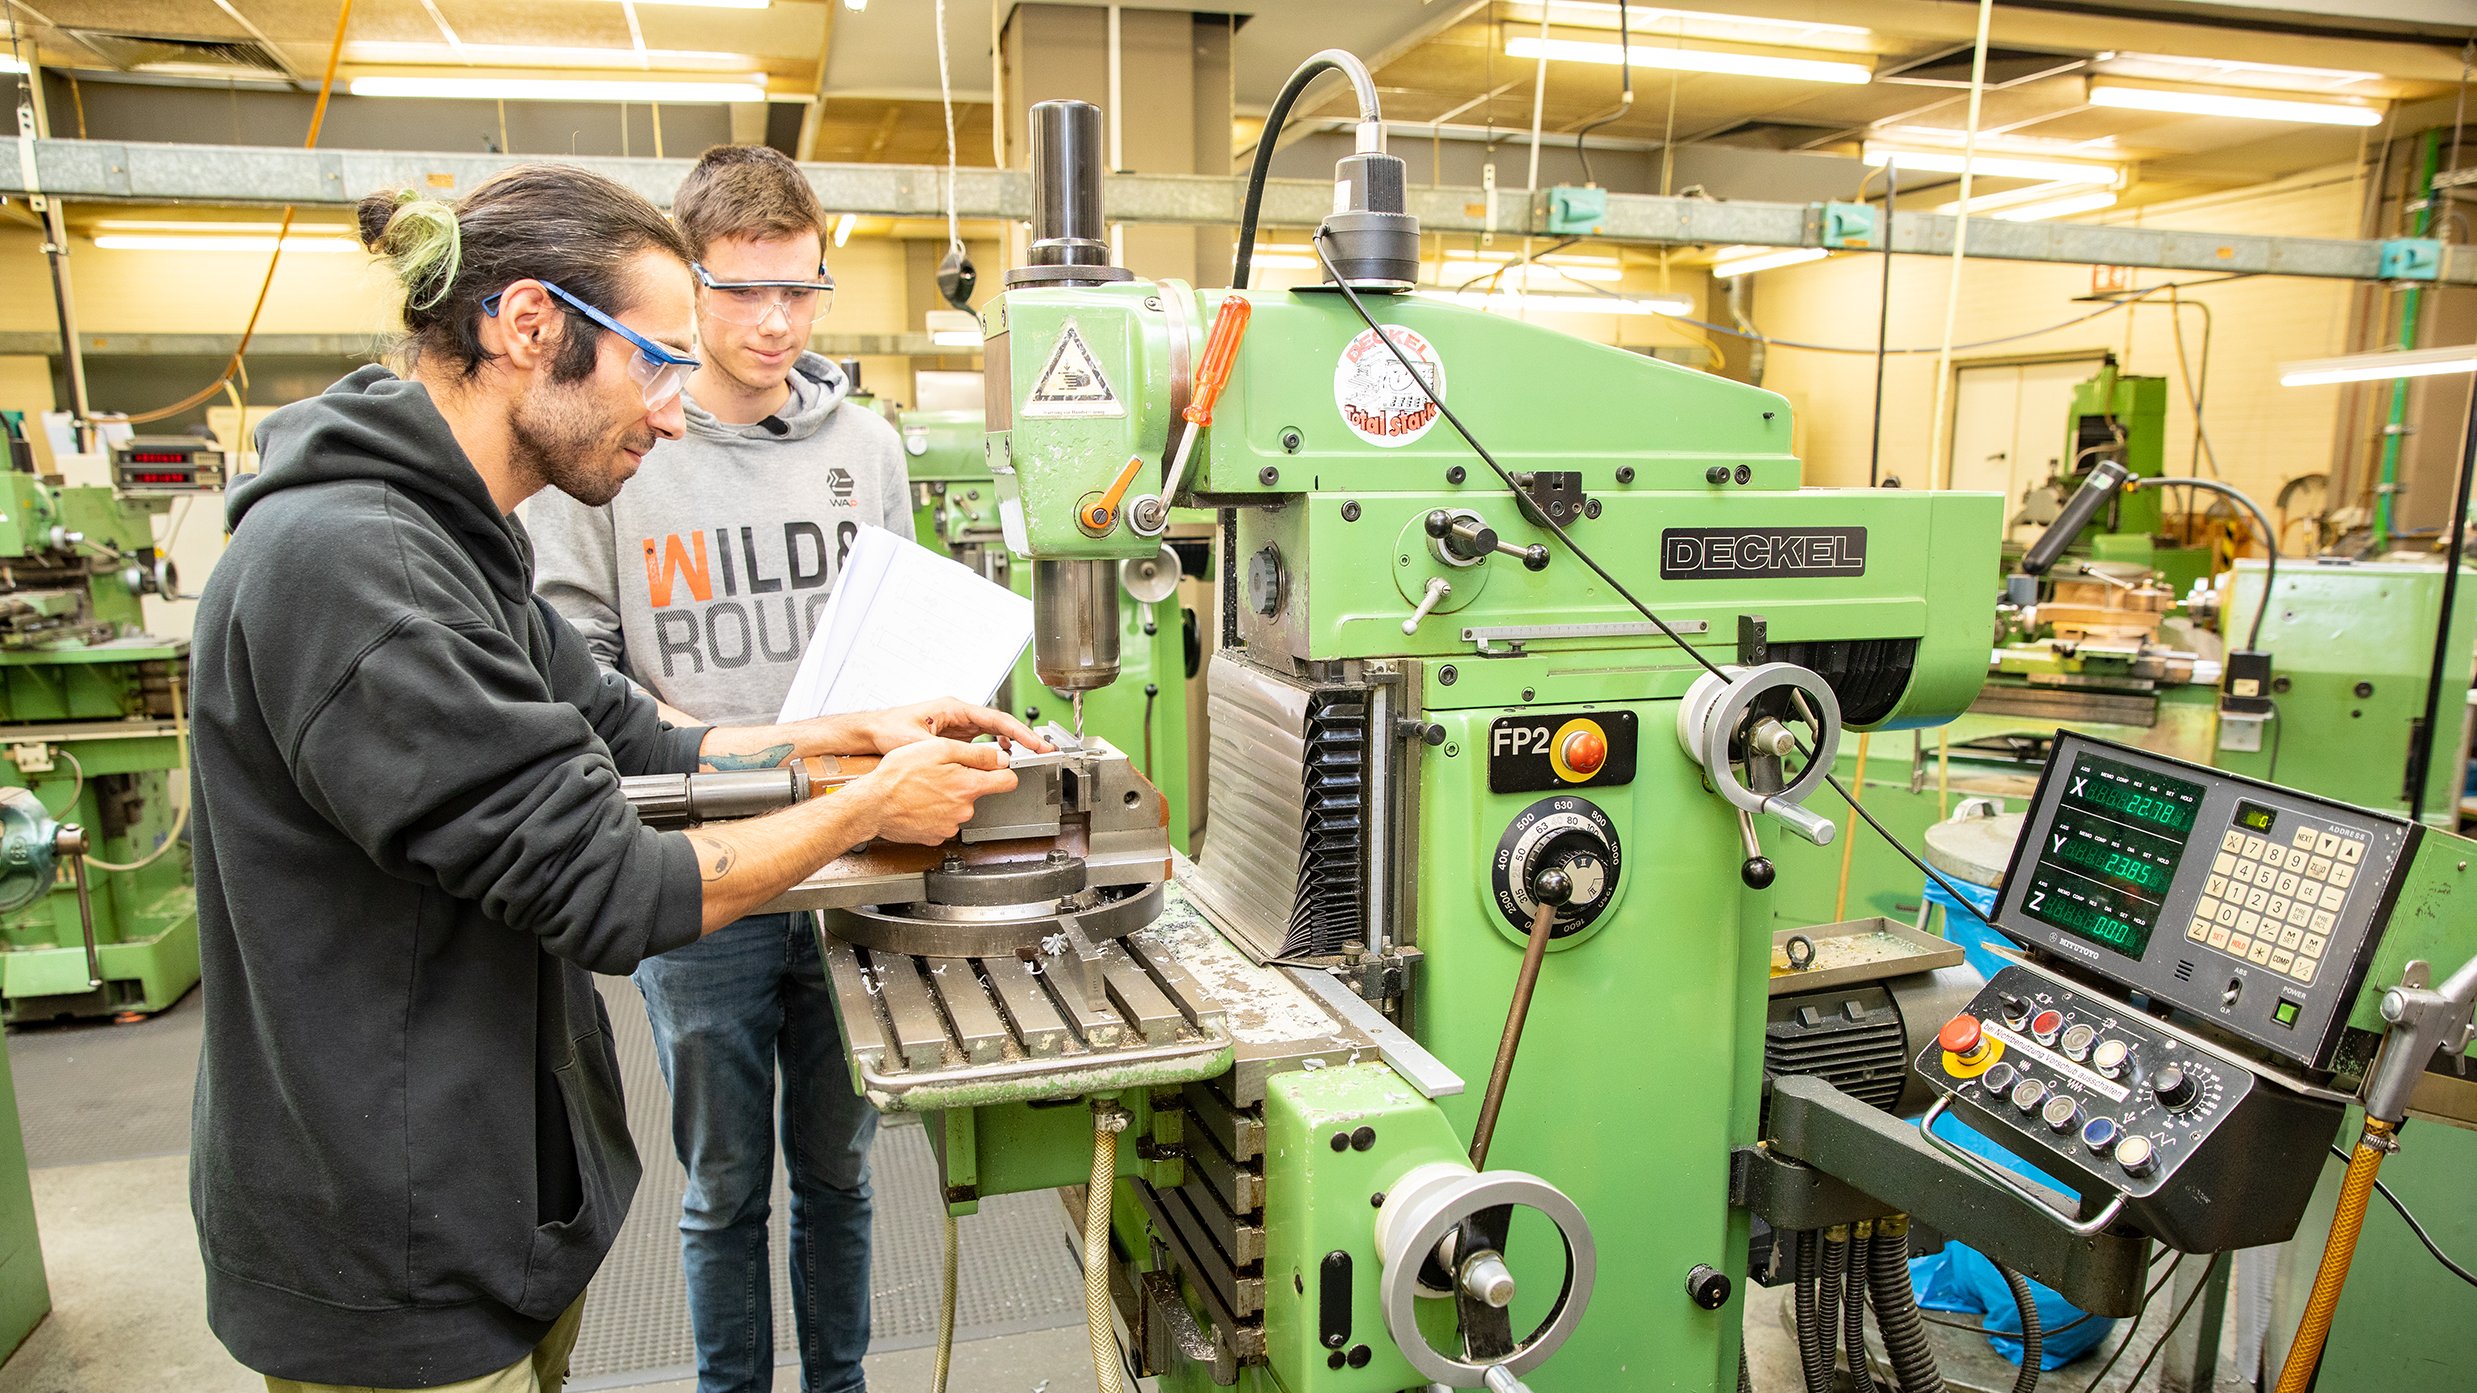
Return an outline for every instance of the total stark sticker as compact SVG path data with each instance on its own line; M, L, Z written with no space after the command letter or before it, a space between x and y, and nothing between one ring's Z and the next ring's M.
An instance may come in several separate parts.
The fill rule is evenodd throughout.
M1068 321L1019 413L1027 417L1116 417L1125 415L1125 408L1114 393L1091 349L1072 321Z
M1429 391L1439 400L1447 393L1444 367L1432 344L1415 330L1391 325L1386 333L1418 370L1420 382L1413 379L1398 356L1383 345L1373 329L1361 331L1343 350L1335 372L1335 395L1338 411L1351 431L1367 442L1382 447L1398 447L1417 441L1435 424L1440 412Z

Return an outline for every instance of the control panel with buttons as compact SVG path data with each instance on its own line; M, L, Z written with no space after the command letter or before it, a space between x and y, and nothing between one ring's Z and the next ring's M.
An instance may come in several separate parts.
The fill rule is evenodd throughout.
M2329 1069L2350 1004L2422 831L2417 824L2083 736L2060 733L2010 864L1995 920L2009 933L2061 959L2310 1069Z
M2249 1065L2171 1032L2142 1012L2028 967L2015 965L2001 969L1964 1010L1949 1020L1913 1063L1931 1085L1951 1097L1951 1112L2058 1179L2073 1180L2094 1206L2113 1193L2127 1196L2126 1220L2181 1251L2210 1252L2284 1240L2293 1233L2320 1171L2318 1159L2338 1128L2341 1108L2262 1080Z

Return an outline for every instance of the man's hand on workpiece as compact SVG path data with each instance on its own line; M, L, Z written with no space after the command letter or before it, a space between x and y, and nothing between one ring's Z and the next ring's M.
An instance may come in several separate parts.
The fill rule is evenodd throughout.
M878 838L888 841L935 846L952 839L970 818L977 798L1014 790L1017 779L1001 746L932 736L893 748L872 771L852 781L835 797L864 799L873 806Z
M939 699L839 718L863 745L857 752L891 753L900 747L936 736L966 742L980 735L996 736L1038 752L1048 752L1055 748L1007 712L954 699Z

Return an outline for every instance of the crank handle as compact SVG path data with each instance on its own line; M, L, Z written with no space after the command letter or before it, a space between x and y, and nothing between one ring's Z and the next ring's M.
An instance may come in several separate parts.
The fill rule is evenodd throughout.
M1741 808L1735 810L1745 858L1741 864L1741 880L1750 889L1760 890L1768 888L1776 879L1776 866L1763 853L1751 813Z
M1530 1393L1529 1388L1503 1363L1488 1366L1483 1375L1484 1386L1491 1393Z
M1799 804L1787 802L1774 798L1766 800L1764 811L1786 824L1799 835L1818 847L1829 845L1837 833L1837 826L1833 821Z
M1402 632L1407 636L1415 634L1422 622L1450 595L1452 588L1449 581L1440 576L1431 578L1426 585L1424 595L1417 606L1401 625Z

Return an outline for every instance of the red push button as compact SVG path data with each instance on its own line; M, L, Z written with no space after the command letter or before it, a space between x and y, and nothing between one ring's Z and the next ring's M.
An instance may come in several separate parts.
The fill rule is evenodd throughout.
M2059 1012L2049 1009L2040 1011L2030 1022L2030 1031L2033 1039L2042 1045L2054 1045L2063 1026L2063 1018Z
M1575 773L1586 777L1599 771L1605 763L1607 755L1607 741L1600 731L1591 726L1569 732L1561 743L1560 755L1563 763Z
M1981 1049L1983 1037L1980 1021L1974 1016L1963 1014L1951 1018L1939 1031L1938 1042L1943 1050L1958 1056L1969 1056Z

